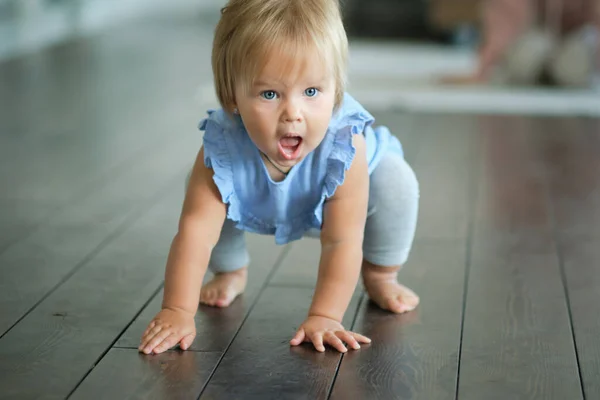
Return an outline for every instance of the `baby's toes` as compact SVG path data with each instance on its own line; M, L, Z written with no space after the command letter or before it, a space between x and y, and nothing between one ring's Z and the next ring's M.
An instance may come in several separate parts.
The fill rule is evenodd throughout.
M419 297L413 294L413 295L402 294L397 297L397 302L401 303L402 306L400 307L398 313L402 313L414 310L417 306L419 303Z
M403 313L407 311L408 311L407 306L407 305L402 302L402 297L400 296L396 296L398 297L391 297L387 299L387 309L395 313Z
M409 310L412 310L417 307L420 301L420 299L418 295L417 295L411 290L407 288L403 288L406 289L402 295L403 301L409 308Z
M209 302L210 306L215 306L219 298L219 290L218 290L215 289L210 291L210 295Z
M411 308L411 310L416 308L420 302L420 298L416 295L409 297L408 301L407 299L407 303Z
M233 291L225 289L226 290L220 290L217 295L214 303L218 307L226 307L230 305L233 300L234 295L235 295Z
M213 305L214 291L209 289L206 289L201 291L201 297L200 295L201 301L202 303L208 305Z

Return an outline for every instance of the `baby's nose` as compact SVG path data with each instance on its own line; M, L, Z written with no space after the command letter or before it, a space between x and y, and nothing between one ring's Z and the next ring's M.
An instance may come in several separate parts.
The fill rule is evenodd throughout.
M284 112L284 118L286 122L300 122L302 118L301 116L301 112L300 108L295 102L289 101L286 105Z

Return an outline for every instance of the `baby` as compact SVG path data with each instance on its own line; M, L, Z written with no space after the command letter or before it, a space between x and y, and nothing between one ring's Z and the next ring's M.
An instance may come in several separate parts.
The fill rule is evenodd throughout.
M416 294L397 282L397 272L407 259L415 233L418 210L418 183L412 170L404 159L401 144L385 127L372 128L374 118L345 91L345 82L348 46L337 0L232 0L224 7L215 34L212 55L212 64L217 94L222 108L211 113L199 124L205 138L190 175L178 231L173 241L167 263L162 309L150 323L143 335L139 349L146 354L163 352L176 345L185 350L189 348L196 334L194 318L199 303L226 308L245 290L249 260L244 241L244 231L274 235L277 244L284 244L305 236L319 235L321 244L321 255L315 292L307 316L290 342L294 346L309 341L321 353L327 344L342 352L360 348L360 343L371 342L365 336L346 330L341 323L361 273L365 288L371 300L382 308L398 314L412 310L420 303ZM208 267L214 272L214 278L205 285L200 285Z

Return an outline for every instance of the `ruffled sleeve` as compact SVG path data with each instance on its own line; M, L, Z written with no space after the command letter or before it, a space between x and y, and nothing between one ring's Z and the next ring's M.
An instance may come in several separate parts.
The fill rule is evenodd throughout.
M323 208L326 200L334 195L337 187L344 183L346 172L352 164L356 151L353 145L353 135L362 134L368 126L372 125L374 121L373 116L369 113L357 102L347 94L346 94L342 105L333 119L329 129L334 136L331 147L331 150L327 158L327 171L325 176L321 199L315 210L314 215L320 226L322 223Z
M345 93L342 104L334 116L330 125L330 129L339 130L350 127L352 133L355 134L363 133L367 127L372 125L375 121L373 116L357 101L347 93Z
M201 121L198 126L199 130L204 131L203 141L204 151L204 162L207 168L212 168L214 172L213 179L221 195L223 203L227 204L227 218L235 222L240 222L240 203L235 191L233 167L231 156L227 143L226 128L225 124L221 123L217 112L210 110L208 112L209 116Z

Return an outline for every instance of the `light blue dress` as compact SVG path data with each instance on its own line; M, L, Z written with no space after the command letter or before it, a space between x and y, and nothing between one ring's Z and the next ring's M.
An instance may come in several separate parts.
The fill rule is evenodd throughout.
M401 143L383 126L372 128L374 118L351 95L345 94L342 104L333 116L324 139L317 148L292 168L283 181L275 182L271 179L258 149L251 140L239 116L230 117L224 110L208 111L209 116L200 122L199 129L204 131L204 161L206 166L214 170L214 181L227 207L227 218L235 223L238 229L254 233L274 235L277 244L283 244L299 239L310 229L320 229L323 221L323 206L325 201L334 194L336 188L344 182L345 174L351 165L355 154L355 149L352 144L352 135L363 134L366 140L369 175L375 169L387 150L403 153Z

